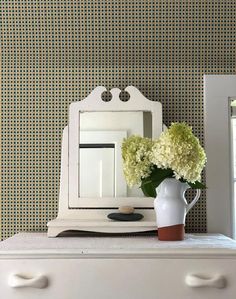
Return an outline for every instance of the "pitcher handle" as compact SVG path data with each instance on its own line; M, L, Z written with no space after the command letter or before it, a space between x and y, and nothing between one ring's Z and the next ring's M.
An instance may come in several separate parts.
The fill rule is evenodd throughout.
M186 215L188 213L191 208L195 205L199 198L201 194L201 189L196 189L196 195L190 204L188 204L186 210Z

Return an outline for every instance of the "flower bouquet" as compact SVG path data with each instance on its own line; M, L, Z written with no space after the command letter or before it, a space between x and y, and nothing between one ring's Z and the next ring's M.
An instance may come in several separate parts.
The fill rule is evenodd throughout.
M172 123L170 127L162 133L158 139L154 140L137 136L131 136L124 140L122 146L123 170L129 188L139 184L145 196L156 197L156 188L167 178L173 178L187 184L194 189L201 189L205 188L205 185L201 183L201 174L206 162L206 155L204 150L200 144L199 140L192 132L192 128L185 123Z

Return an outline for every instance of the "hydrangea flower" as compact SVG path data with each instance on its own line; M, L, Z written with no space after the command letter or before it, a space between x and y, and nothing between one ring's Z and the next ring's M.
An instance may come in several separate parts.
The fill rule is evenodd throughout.
M185 123L172 123L169 129L163 132L160 136L154 143L152 149L152 153L151 162L159 168L164 169L171 169L173 172L176 179L183 179L190 183L194 183L201 180L201 172L205 165L206 161L206 155L204 150L201 146L198 138L194 136L192 132L192 128Z
M135 185L140 184L142 179L148 177L151 173L151 157L153 142L151 139L133 135L123 140L122 148L123 169L126 180L129 187L131 187Z
M206 161L206 155L204 150L201 146L198 138L193 135L192 128L185 123L172 123L169 129L163 132L157 140L153 141L148 138L143 138L139 136L132 136L124 140L122 147L123 167L125 176L128 186L132 187L133 186L139 184L144 194L147 196L156 197L156 189L165 178L170 178L174 177L178 180L187 182L191 188L202 189L206 187L201 182L201 172L205 165Z

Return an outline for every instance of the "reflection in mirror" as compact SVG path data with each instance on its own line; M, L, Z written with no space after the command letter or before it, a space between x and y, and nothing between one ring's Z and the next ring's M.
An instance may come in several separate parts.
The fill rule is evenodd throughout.
M80 112L80 138L79 157L80 161L79 174L79 194L81 198L124 197L144 197L138 186L130 188L126 184L123 172L121 149L123 139L132 135L139 135L143 137L152 137L152 114L148 111L135 111L123 112L120 111L116 112Z

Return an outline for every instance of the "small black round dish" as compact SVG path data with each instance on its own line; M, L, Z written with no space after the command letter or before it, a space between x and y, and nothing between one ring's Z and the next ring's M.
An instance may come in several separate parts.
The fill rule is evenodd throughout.
M138 221L142 219L143 217L143 215L138 213L127 214L119 213L112 213L107 216L110 219L118 221Z

